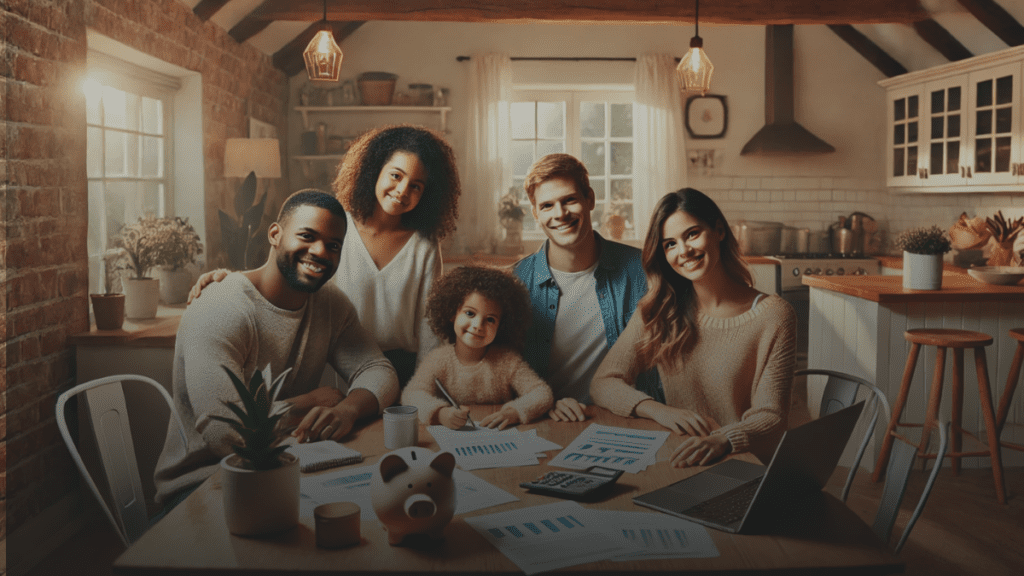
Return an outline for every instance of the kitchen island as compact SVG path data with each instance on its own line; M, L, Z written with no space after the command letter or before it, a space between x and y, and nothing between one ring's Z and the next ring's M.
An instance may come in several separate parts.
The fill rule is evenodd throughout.
M898 393L910 346L903 335L906 330L917 328L952 328L978 331L991 335L995 341L985 349L994 405L998 402L1006 383L1016 341L1008 336L1009 329L1024 327L1024 285L1000 286L981 283L964 272L948 269L944 272L942 289L934 291L904 290L901 276L804 276L803 283L810 287L809 340L808 363L810 368L828 368L856 375L875 383L893 404ZM935 347L922 347L903 420L909 422L923 422L936 354ZM966 351L964 376L963 429L983 438L984 434L977 393L977 379L973 366L973 352ZM1001 438L1019 443L1024 442L1024 394L1017 393ZM951 361L947 359L942 403L939 414L948 421L951 372ZM1024 466L1024 452L1003 450L1004 466ZM817 407L823 382L808 381L809 406ZM962 460L965 467L989 467L988 458L975 457ZM873 467L875 452L869 451L861 464L869 469ZM885 430L881 417L877 430ZM881 446L877 436L873 448Z

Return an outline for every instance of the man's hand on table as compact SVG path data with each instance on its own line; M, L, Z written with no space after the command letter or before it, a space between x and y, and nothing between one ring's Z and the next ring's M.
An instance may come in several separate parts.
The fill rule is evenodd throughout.
M587 412L586 414L587 405L581 403L575 399L566 397L558 400L548 414L551 419L557 421L583 421L587 419Z
M348 396L344 396L337 389L330 387L319 387L308 393L289 399L293 406L291 414L293 418L305 414L292 434L300 442L308 442L331 439L337 441L349 433L359 419L378 413L378 405L376 397L369 391L359 388L351 390Z

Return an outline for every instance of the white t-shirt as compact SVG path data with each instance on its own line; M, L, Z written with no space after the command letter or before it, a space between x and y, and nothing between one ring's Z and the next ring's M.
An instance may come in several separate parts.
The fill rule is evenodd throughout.
M573 397L586 404L590 403L589 388L590 382L607 349L607 337L596 291L595 265L584 271L572 273L549 269L560 291L560 295L552 343L547 382L551 386L555 398Z

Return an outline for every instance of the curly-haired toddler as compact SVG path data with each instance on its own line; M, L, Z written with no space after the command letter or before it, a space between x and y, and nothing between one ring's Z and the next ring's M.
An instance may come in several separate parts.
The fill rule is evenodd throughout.
M469 420L465 405L505 403L500 410L482 419L480 426L499 429L533 420L546 413L554 403L551 389L525 362L519 352L531 314L529 298L525 288L514 276L502 270L477 266L465 266L450 270L434 282L427 304L427 316L431 329L448 344L437 347L424 358L402 394L402 404L417 406L421 421L426 424L440 424L453 429L460 429ZM435 384L436 378L461 407L453 408Z

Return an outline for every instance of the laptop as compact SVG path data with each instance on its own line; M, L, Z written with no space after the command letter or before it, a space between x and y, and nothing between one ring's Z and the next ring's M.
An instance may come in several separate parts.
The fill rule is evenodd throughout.
M785 432L768 466L732 459L716 465L683 480L634 498L634 503L730 533L751 533L763 531L771 527L773 521L791 515L789 508L804 496L819 492L832 474L865 405L861 402Z

